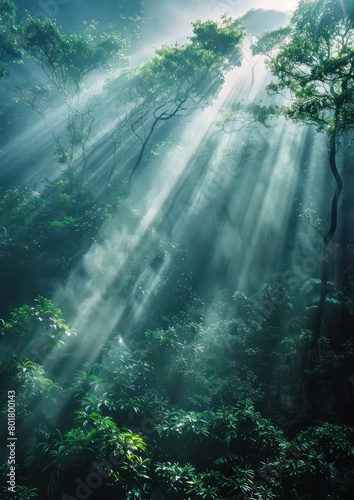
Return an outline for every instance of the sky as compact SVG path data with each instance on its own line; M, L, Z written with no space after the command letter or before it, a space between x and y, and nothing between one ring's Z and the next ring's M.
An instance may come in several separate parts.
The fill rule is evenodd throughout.
M251 3L254 4L254 8L260 8L274 10L284 11L286 12L291 11L295 9L298 3L298 0L255 0ZM243 1L242 3L247 4L248 2Z

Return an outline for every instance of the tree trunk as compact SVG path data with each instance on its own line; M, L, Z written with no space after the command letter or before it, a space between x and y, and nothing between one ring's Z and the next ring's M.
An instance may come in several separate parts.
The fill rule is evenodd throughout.
M328 247L332 240L336 231L338 216L338 205L340 196L342 189L342 180L337 168L336 161L336 141L337 137L336 128L329 133L328 150L328 155L331 171L336 182L336 189L332 199L331 216L331 221L329 230L324 236L324 246L322 260L323 258L321 274L321 293L314 322L313 330L314 334L313 339L313 346L314 348L318 347L318 340L320 336L323 316L325 308L325 304L328 292Z

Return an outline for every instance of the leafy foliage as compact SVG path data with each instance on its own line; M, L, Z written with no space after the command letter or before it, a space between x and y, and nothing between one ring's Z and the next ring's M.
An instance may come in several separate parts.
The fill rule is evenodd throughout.
M140 152L130 172L129 179L129 189L133 175L141 163L147 146L156 129L179 117L185 117L197 110L210 104L217 96L224 82L225 73L233 67L241 64L242 55L241 48L244 33L240 21L224 16L219 24L214 21L197 21L192 24L194 36L189 37L189 42L172 46L164 46L156 51L155 57L139 66L123 73L116 79L112 80L106 87L109 97L116 96L118 123L110 134L111 140L116 144L120 142L124 129L130 127L141 143Z
M321 490L339 495L348 489L354 478L352 473L354 436L349 426L327 423L310 427L304 425L293 440L288 439L281 429L255 409L256 404L264 408L264 396L273 404L272 390L281 392L283 400L276 412L270 412L270 416L288 428L278 413L303 424L305 416L300 416L302 400L297 398L299 365L311 332L296 333L297 326L287 327L287 335L281 336L283 323L279 322L277 309L283 304L292 311L286 301L275 301L274 309L267 313L260 303L280 296L276 284L267 284L253 298L240 293L234 295L234 318L228 321L220 319L226 306L219 298L212 316L214 323L204 326L203 303L198 303L199 324L190 320L196 316L196 310L165 319L168 327L151 330L127 345L116 338L106 344L101 363L80 365L73 382L63 390L47 377L43 367L31 361L4 363L2 369L7 377L6 385L16 388L19 415L26 418L36 437L36 446L19 451L20 459L26 466L44 498L53 498L63 484L67 493L74 491L75 477L87 477L94 463L99 465L105 480L97 491L100 496L116 492L129 498L150 498L155 486L172 498L231 498L240 494L260 499L286 497L297 500L300 486L311 499L319 492L310 486L321 480ZM69 397L73 405L65 414L65 421L57 420L44 425L42 414L55 415L55 410ZM41 300L35 308L22 309L35 316L38 309L46 321L46 312L60 316L51 303ZM265 380L272 359L276 360L273 383L264 384L265 393L257 390L258 380ZM340 372L347 360L339 355L336 370ZM13 328L18 327L19 310L12 315ZM328 346L322 352L320 363L333 350ZM289 292L282 289L281 294L290 302ZM286 402L289 397L293 398L289 408ZM296 408L298 415L291 414L291 408ZM262 312L256 316L257 303ZM30 425L34 413L39 416ZM329 364L333 370L333 356Z
M23 47L27 54L31 56L41 67L60 92L66 95L80 91L83 80L95 70L111 65L115 62L120 64L124 60L123 53L126 48L126 41L118 35L113 33L105 33L95 36L91 33L83 34L62 34L57 24L50 18L43 20L28 17L21 27L21 31Z
M352 67L354 35L353 19L345 9L341 10L336 0L302 0L292 18L290 26L284 30L279 30L263 36L254 48L255 52L268 52L282 44L280 50L270 58L268 65L272 74L278 77L278 81L270 84L268 88L270 93L289 91L294 103L282 111L293 120L316 125L320 131L335 129L338 135L353 128L353 67Z
M22 55L21 46L18 39L16 20L16 8L12 1L6 0L1 0L0 5L0 80L8 75L7 66L12 63L20 63L22 60Z
M49 346L60 347L64 342L61 337L69 337L76 332L69 328L65 323L60 309L55 307L52 301L42 297L35 298L35 306L31 307L25 304L19 308L14 309L11 313L11 318L4 326L4 335L9 334L25 341L31 337L38 336L35 340L36 345L47 341Z
M223 82L225 71L236 65L240 65L241 57L240 43L243 37L243 32L239 21L224 17L220 24L213 21L202 22L198 21L192 24L194 35L190 38L190 42L182 45L168 46L157 49L155 57L127 74L130 89L136 90L139 96L150 101L156 101L157 105L176 101L189 99L193 102L206 105L215 97Z

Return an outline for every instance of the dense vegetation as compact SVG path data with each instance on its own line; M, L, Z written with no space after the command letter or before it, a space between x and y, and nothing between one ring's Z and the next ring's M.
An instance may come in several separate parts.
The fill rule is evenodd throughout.
M15 5L10 0L0 0L0 76L6 92L15 64L29 65L28 82L12 87L13 101L2 110L5 118L18 106L31 111L30 125L45 124L52 149L49 172L37 187L20 177L0 187L0 318L1 499L125 499L352 499L354 488L354 300L352 237L338 227L352 223L353 209L349 202L352 183L348 170L354 120L354 10L349 0L302 0L287 26L254 36L252 11L239 20L225 15L218 21L194 21L191 36L184 42L159 48L148 62L129 68L127 32L101 32L93 22L82 33L65 33L53 19L17 18ZM288 253L278 255L281 264L273 268L266 281L246 291L228 285L212 294L200 293L198 281L205 283L193 263L193 251L173 239L179 222L193 235L197 225L212 225L218 235L223 217L236 233L237 227L228 204L244 166L271 153L264 137L271 125L284 120L312 126L326 138L328 156L318 168L333 175L336 184L321 194L325 206L323 218L312 210L292 211L293 226L311 235L293 263ZM213 129L198 148L186 152L186 167L174 179L174 188L162 202L156 220L142 211L143 186L152 182L161 192L171 171L161 181L151 173L151 164L164 160L182 138L183 126L218 99L228 73L240 66L246 50L267 56L267 66L274 80L266 87L271 103L240 101L229 103L216 117ZM8 394L16 394L16 492L9 490ZM252 125L260 132L247 157L236 149L240 130ZM213 160L223 167L208 186L203 206L190 212ZM235 137L232 148L214 157L220 137ZM284 227L289 248L294 249L299 232ZM332 242L341 248L342 274L334 273L339 256ZM103 76L104 83L91 93L97 75ZM263 165L267 176L273 165ZM82 291L82 283L88 283L88 292ZM239 219L246 214L240 204ZM285 103L277 97L286 94Z

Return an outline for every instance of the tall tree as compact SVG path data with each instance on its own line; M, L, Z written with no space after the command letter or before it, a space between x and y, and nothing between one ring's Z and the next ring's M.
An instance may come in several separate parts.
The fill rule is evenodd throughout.
M154 132L161 125L178 117L184 117L189 115L199 108L209 105L218 94L224 82L225 73L234 66L240 65L242 57L241 45L243 40L244 32L240 21L224 16L220 23L213 21L196 21L193 25L193 34L186 43L172 46L164 46L156 51L156 55L149 61L127 72L111 83L108 89L110 96L115 95L119 107L125 101L127 111L119 122L113 133L115 137L121 131L123 122L128 125L141 142L138 154L130 168L129 179L128 183L130 188L131 181L143 158L144 152Z
M52 86L64 100L67 114L66 118L67 144L63 145L58 135L51 129L56 145L59 162L68 164L70 170L75 161L75 152L79 176L77 187L80 194L87 163L87 145L95 119L92 113L92 102L85 95L85 80L96 71L123 65L128 61L125 55L127 44L126 38L117 33L94 33L94 24L85 32L78 34L74 33L64 34L54 20L50 19L42 20L29 17L19 25L19 38L23 52L37 63L50 83L51 87L33 86L21 88L19 94L19 99L37 111L45 118L44 113L41 109L41 101L44 97L48 98L48 93Z
M254 53L262 53L269 56L267 64L270 71L278 79L267 86L269 94L286 94L290 100L289 105L281 108L282 114L298 123L313 125L326 136L329 164L336 186L332 201L329 227L323 234L324 251L321 275L321 293L313 328L315 346L319 337L328 289L328 247L336 233L338 218L338 205L342 188L342 181L337 162L337 156L341 135L353 131L354 125L354 4L347 0L301 0L292 18L288 27L275 30L262 36L254 46Z

